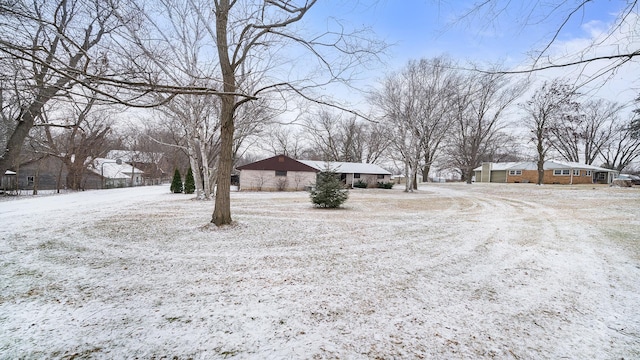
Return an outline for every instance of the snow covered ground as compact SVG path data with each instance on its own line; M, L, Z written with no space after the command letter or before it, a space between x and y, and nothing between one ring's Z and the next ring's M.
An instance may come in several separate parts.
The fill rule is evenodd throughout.
M190 195L170 194L167 186L91 191L53 196L22 197L0 201L0 358L223 358L280 359L503 358L640 359L640 190L591 186L538 186L527 184L431 184L410 195L398 190L353 190L344 210L312 209L307 193L232 193L232 212L237 225L223 229L207 228L213 204L191 200Z

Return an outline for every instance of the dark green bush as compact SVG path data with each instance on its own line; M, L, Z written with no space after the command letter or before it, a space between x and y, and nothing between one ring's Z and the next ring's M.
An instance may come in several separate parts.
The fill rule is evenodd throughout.
M390 182L385 183L383 182L378 182L377 185L378 188L387 189L392 189L394 184Z
M180 173L178 169L176 167L174 174L170 188L171 193L182 193L183 191L183 185Z
M195 182L192 170L190 167L185 177L184 188L185 195L186 194L193 194L195 190Z
M365 182L361 180L357 180L353 185L353 187L358 188L367 188L368 186L369 185Z

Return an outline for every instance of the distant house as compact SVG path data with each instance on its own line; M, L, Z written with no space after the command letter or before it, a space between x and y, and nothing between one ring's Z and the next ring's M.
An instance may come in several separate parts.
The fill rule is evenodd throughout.
M546 161L543 167L544 171L543 184L591 184L598 183L607 184L611 183L618 173L618 171L595 166L571 162L551 161ZM538 179L537 162L516 162L494 163L487 162L474 170L474 177L476 182L513 183L537 183Z
M381 182L390 182L391 173L374 164L338 162L330 162L307 160L297 160L284 155L278 155L273 157L237 167L240 172L239 182L241 190L289 191L302 190L311 186L315 183L317 173L326 170L334 171L346 185L351 186L356 182L361 181L371 185Z
M66 189L68 182L69 172L66 165L60 158L53 156L46 156L25 162L15 168L12 176L13 180L12 188L22 190L51 190ZM144 185L143 171L130 165L114 159L98 158L86 164L79 185L79 189L98 189L116 187L135 186ZM3 176L3 187L6 186L6 180Z
M406 176L403 174L397 174L395 175L391 175L390 180L392 182L395 184L405 184L406 182ZM416 182L421 184L424 180L422 174L423 173L416 173Z
M94 174L99 176L102 182L98 188L111 188L118 187L139 186L144 185L144 173L143 171L124 162L112 159L102 158L97 158L93 160L93 165L88 168Z
M53 190L65 188L68 171L62 160L54 156L44 156L24 162L15 168L17 175L17 185L20 190ZM83 181L83 189L87 182L91 183L91 180L85 178Z
M107 154L107 158L112 159L120 159L124 162L138 169L142 170L144 174L143 177L144 184L149 185L159 184L170 181L170 175L167 169L169 169L170 165L162 152L148 152L124 150L112 150Z

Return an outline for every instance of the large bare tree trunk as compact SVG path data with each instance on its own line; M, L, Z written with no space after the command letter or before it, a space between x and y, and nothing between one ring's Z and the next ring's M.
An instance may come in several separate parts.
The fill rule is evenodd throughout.
M544 180L544 160L538 160L537 164L537 168L538 176L537 185L542 185Z
M422 170L423 183L424 182L428 182L431 165L427 162L426 162Z
M25 140L34 123L32 116L23 116L22 121L18 121L17 126L11 134L6 146L6 149L2 157L0 157L0 169L2 175L8 170L17 165L16 162L17 160Z
M6 170L18 165L16 163L25 140L35 123L36 117L40 114L45 103L55 96L57 91L55 87L48 87L40 90L39 95L27 109L19 114L16 126L7 143L6 149L0 158L0 174L4 174ZM61 80L55 85L61 87L67 82Z
M221 136L221 149L219 159L218 170L217 189L215 199L215 204L212 221L216 226L231 224L230 197L230 181L233 162L233 156L232 156L234 128L233 119L233 104L232 99L223 98L221 115L222 119Z
M235 108L235 97L232 95L223 95L221 100L220 123L221 121L220 136L221 145L218 168L218 177L213 216L211 222L217 226L231 224L230 197L230 182L233 160L234 116ZM220 0L216 10L216 23L217 47L223 81L223 86L224 92L233 93L236 91L236 82L234 68L230 60L227 32L229 11L231 6L229 0Z

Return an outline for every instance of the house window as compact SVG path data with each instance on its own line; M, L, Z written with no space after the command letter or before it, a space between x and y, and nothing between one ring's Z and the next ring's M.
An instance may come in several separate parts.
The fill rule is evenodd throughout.
M570 175L570 170L568 169L555 169L553 173L555 177L556 176L566 176Z
M573 175L576 176L580 176L580 174L581 170L577 169L574 169L573 171Z
M522 175L522 170L510 170L509 173L509 175Z
M585 176L592 176L592 171L590 170L586 170L585 172Z
M28 186L32 186L34 184L35 180L34 176L27 176L27 180Z
M276 170L275 172L275 176L287 176L287 171Z
M605 180L606 177L606 173L602 172L598 173L597 174L597 179L600 180Z
M360 173L354 173L354 178L359 179L360 177Z
M378 174L377 177L377 179L384 179L385 177L385 175L383 174Z

